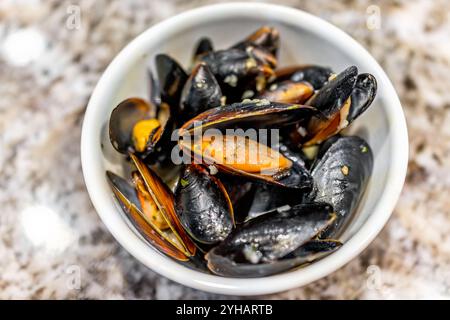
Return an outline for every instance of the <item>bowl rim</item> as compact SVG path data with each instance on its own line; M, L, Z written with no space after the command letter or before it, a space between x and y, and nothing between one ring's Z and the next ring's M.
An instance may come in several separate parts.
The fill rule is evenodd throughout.
M353 38L327 21L300 10L285 6L262 3L237 3L229 3L208 5L183 12L159 23L146 30L126 45L112 61L102 75L93 92L88 104L82 126L81 145L81 161L85 183L91 200L102 221L118 242L137 259L152 270L174 281L193 288L215 293L234 295L257 295L274 293L302 286L317 280L337 270L353 259L370 244L384 226L391 215L399 197L404 183L408 161L408 137L406 123L400 101L392 84L381 67L369 53ZM148 245L131 230L122 218L106 183L104 169L101 163L102 155L97 120L102 117L101 108L103 97L109 93L112 83L117 80L133 59L140 53L140 49L149 41L173 30L182 30L196 21L218 17L231 16L236 13L242 14L244 11L253 16L263 12L273 17L282 16L283 20L310 31L314 25L314 31L332 43L345 42L347 48L367 61L377 73L379 86L383 86L386 93L386 104L391 106L385 110L389 125L392 142L390 166L383 192L369 217L346 243L336 252L307 267L280 274L262 278L230 278L206 274L183 266L154 250L149 250Z

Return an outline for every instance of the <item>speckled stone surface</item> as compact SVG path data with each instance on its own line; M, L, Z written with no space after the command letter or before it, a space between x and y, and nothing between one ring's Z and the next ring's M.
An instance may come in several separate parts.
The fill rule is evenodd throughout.
M82 179L79 142L84 109L95 84L102 72L117 52L135 36L153 24L178 12L209 3L205 1L136 0L130 1L83 0L79 1L24 1L2 0L0 6L0 299L79 298L174 299L184 298L215 299L224 297L183 287L156 274L139 263L118 245L99 219L91 204ZM305 287L265 297L273 299L358 298L450 298L450 13L450 1L407 0L401 1L291 1L275 1L300 8L317 15L339 26L358 40L376 57L392 80L400 96L407 119L410 141L410 161L406 184L393 216L379 236L360 256L333 274ZM81 12L80 28L74 28L77 22L71 14Z

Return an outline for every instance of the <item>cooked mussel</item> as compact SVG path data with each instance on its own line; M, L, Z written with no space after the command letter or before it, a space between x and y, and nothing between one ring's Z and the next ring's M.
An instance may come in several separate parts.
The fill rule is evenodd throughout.
M299 124L291 135L292 139L300 145L308 146L321 143L321 142L338 133L345 128L367 109L373 101L375 97L377 89L377 84L375 78L369 74L363 74L357 75L357 67L349 67L330 81L311 98L306 104L311 105L320 112L311 118L305 128Z
M267 26L263 26L247 37L243 41L239 42L232 47L245 50L250 47L259 47L264 49L274 56L276 56L279 48L279 34L278 30L272 27Z
M184 85L188 79L188 75L177 61L165 54L158 54L155 58L155 63L159 84L159 88L161 97L161 101L168 104L175 119L177 119L179 113L178 109L180 98Z
M307 135L305 145L310 145L319 143L343 130L368 108L376 96L377 84L375 78L369 74L360 74L357 78L351 93L343 105L333 114L326 118L318 116L312 118L307 127Z
M192 60L194 67L196 63L199 62L202 56L210 52L214 51L214 49L213 44L211 39L207 37L202 37L198 42L195 47Z
M238 128L245 129L278 128L299 122L305 119L309 119L318 112L316 109L310 106L295 104L290 104L271 102L265 99L253 99L210 109L188 121L181 127L181 134L184 130L192 134L196 128L202 132L208 129L216 129L221 130Z
M263 59L254 54L255 51L253 47L251 50L232 49L215 51L207 53L201 60L206 63L207 63L211 70L218 80L232 87L237 87L239 79L242 79L250 75L256 76L257 74L262 73L270 76L274 74L274 73L271 67L272 61L260 61Z
M306 169L298 166L277 151L263 144L244 136L228 134L223 136L209 135L203 135L200 140L195 141L186 140L179 141L182 149L192 155L194 161L208 165L214 165L219 171L248 178L248 179L271 184L286 188L303 189L310 189L312 185L312 180L310 175Z
M179 122L183 123L190 119L207 110L214 107L220 106L221 104L222 93L219 85L209 68L205 63L199 63L193 70L184 87L181 95L179 111Z
M161 252L181 261L187 261L190 257L180 247L178 243L173 241L170 237L159 229L157 225L154 224L152 219L145 215L142 211L139 204L140 203L135 189L124 179L109 171L107 171L107 177L110 184L115 195L124 211L131 222L141 235L151 244Z
M213 244L226 238L230 233L234 226L233 208L229 197L224 187L219 179L209 174L205 167L196 164L192 164L184 167L180 176L180 179L175 192L175 206L177 214L182 225L192 238L201 243L206 244Z
M130 156L144 182L148 192L171 230L182 247L183 252L187 255L195 255L196 247L184 229L177 216L175 206L174 196L172 192L154 171L133 154L130 155Z
M349 112L346 118L347 122L347 126L363 113L372 103L375 98L377 90L377 82L374 76L365 72L364 74L359 74L358 76L350 98L351 102Z
M275 83L289 80L293 82L306 82L310 84L316 90L321 89L329 80L333 73L332 69L316 65L301 65L299 66L292 66L281 68L275 71Z
M302 82L285 81L278 83L273 83L268 89L261 93L258 97L260 99L266 99L272 102L286 103L299 104L303 104L312 96L314 92L314 88L307 82Z
M145 158L155 155L161 151L161 146L170 136L170 131L171 123L170 112L167 105L163 104L160 106L158 116L154 115L156 107L152 104L140 98L128 98L120 103L111 113L109 124L109 134L110 140L114 148L121 153L125 154L132 153L139 154L140 157Z
M340 110L352 93L358 74L358 70L355 66L351 66L339 74L333 79L331 80L317 92L308 104L320 111L322 116L329 118L336 114L336 112Z
M333 224L320 236L323 237L334 237L339 236L341 232L353 215L362 196L366 187L373 168L373 155L369 145L362 138L355 136L341 137L326 145L328 149L320 151L321 157L313 167L312 174L314 181L314 191L308 196L308 200L323 201L331 204L337 214L337 218Z
M181 149L190 154L198 163L213 164L220 171L242 176L277 185L290 188L309 189L312 183L310 175L304 167L297 165L274 149L249 137L243 129L250 128L255 130L255 128L268 127L274 128L296 122L305 117L309 117L315 110L307 106L275 103L264 100L253 100L246 102L233 104L211 109L188 121L180 130L183 137L179 142ZM189 138L198 130L205 133L193 139ZM216 133L219 129L227 129L224 136ZM231 128L239 129L230 133ZM208 130L214 131L209 135Z
M216 78L227 101L231 102L240 101L244 92L251 89L255 91L260 91L264 89L268 81L273 77L274 73L273 68L276 63L276 59L269 53L255 47L250 47L246 50L236 49L221 50L210 52L202 56L200 60L207 64Z
M259 277L281 272L307 261L303 256L299 259L292 261L283 261L283 257L287 256L311 240L332 223L335 218L332 208L328 204L315 203L313 204L304 204L293 207L285 211L273 211L250 220L237 228L222 242L207 253L205 257L208 262L208 267L213 273L225 276L242 277Z

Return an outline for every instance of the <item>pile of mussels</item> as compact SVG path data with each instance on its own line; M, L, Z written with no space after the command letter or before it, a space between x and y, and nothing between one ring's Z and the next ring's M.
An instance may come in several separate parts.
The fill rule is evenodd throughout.
M112 145L130 161L131 176L128 180L108 171L107 176L114 193L132 224L155 249L189 266L208 270L219 275L235 277L256 277L274 274L310 263L338 249L342 244L338 239L354 213L372 172L373 156L370 146L358 136L344 136L339 133L367 109L376 95L377 83L371 74L360 74L354 65L337 74L329 68L315 65L297 65L276 69L280 32L266 25L228 49L215 50L210 39L202 37L195 48L189 75L171 56L160 54L155 57L156 73L149 72L150 93L148 99L130 98L123 101L114 109L110 117L109 132ZM188 144L170 138L176 129L192 135L195 130L203 131L213 128L223 132L230 128L278 128L281 137L276 149L250 139L243 144L251 150L270 149L266 156L254 163L223 162L224 152L205 153L212 144L207 135ZM208 158L210 162L174 165L170 154L176 144L194 158ZM225 134L222 138L237 149L242 147L242 143ZM273 155L277 155L276 166L268 170L261 170L273 164ZM168 172L176 176L171 182Z

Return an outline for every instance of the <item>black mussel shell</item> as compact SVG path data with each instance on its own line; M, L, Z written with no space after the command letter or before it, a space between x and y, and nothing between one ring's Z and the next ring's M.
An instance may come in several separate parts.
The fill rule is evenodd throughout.
M335 142L343 137L340 133L336 135L329 138L323 142L318 146L315 146L318 148L316 156L311 167L311 172L312 170L312 168L316 166L318 161L319 162L322 159L324 155L328 150Z
M222 93L219 85L214 76L207 65L203 63L199 63L193 70L184 87L181 95L179 111L179 122L182 123L213 107L221 106L221 101Z
M149 98L151 103L158 107L161 103L161 93L159 88L159 84L151 70L148 70L147 75L148 73L149 85ZM155 117L156 115L158 110L154 110L156 111Z
M211 70L218 80L232 87L238 87L238 80L250 74L257 74L260 70L254 56L250 55L247 51L238 49L231 49L227 50L222 50L210 52L201 58L202 61L207 63Z
M276 77L276 82L284 81L289 80L295 82L307 82L312 85L315 90L321 89L329 80L333 73L331 68L315 65L304 65L302 66L292 66L279 69L275 71Z
M192 238L201 243L208 244L213 244L223 240L228 236L233 229L234 225L233 209L227 193L221 182L215 177L209 174L205 168L199 165L192 164L185 167L180 176L180 179L175 192L175 206L177 214L182 225Z
M156 108L154 105L140 98L128 98L117 105L117 107L112 111L109 122L109 134L110 140L113 146L118 152L123 153L134 152L132 138L132 134L134 126L138 121L153 118Z
M263 26L250 35L242 41L234 45L233 48L244 49L244 50L251 46L259 47L264 49L271 53L272 55L276 56L280 43L279 34L278 30L272 27L267 26Z
M277 58L268 51L263 48L262 48L255 46L248 46L246 50L249 54L257 60L262 66L266 66L272 68L276 68L277 64ZM268 74L273 77L276 71L272 70L267 70L267 72L271 72Z
M356 80L356 82L351 95L351 103L349 113L347 117L347 120L349 124L363 113L372 103L376 95L377 89L377 82L374 76L365 72L364 74L359 74Z
M309 241L324 229L336 218L330 205L318 203L304 204L293 207L288 210L270 212L250 220L240 226L226 239L210 251L205 257L208 262L208 267L213 273L225 276L240 277L260 277L283 271L305 262L304 258L300 261L284 263L282 259Z
M309 241L281 259L274 262L259 265L261 268L256 276L252 276L252 269L255 266L249 265L241 265L239 266L241 274L247 272L247 277L266 276L282 272L309 264L322 258L339 249L343 244L337 240L329 239L322 240L316 239Z
M317 113L315 108L308 106L293 104L286 104L273 102L263 99L254 99L210 109L197 116L184 124L182 129L192 131L200 125L202 132L209 128L216 129L251 128L255 129L266 128L278 128L295 123L304 119L308 119Z
M181 93L185 83L186 83L188 76L184 70L178 62L169 56L165 54L158 54L155 58L156 69L158 77L160 92L161 96L161 100L169 105L171 109L172 114L176 117L178 116L178 109Z
M207 64L216 78L221 88L223 94L226 98L228 102L240 101L244 92L251 89L256 92L257 88L263 90L267 82L274 74L273 65L277 61L274 57L257 48L249 48L249 50L234 49L222 50L210 52L202 56L200 60Z
M307 257L311 258L317 254L327 254L336 250L342 246L342 242L334 239L313 239L298 248L283 258L284 260L300 257Z
M355 213L358 204L365 190L373 168L373 155L369 145L361 138L355 136L339 137L332 143L328 144L329 146L315 165L312 171L312 175L314 179L314 192L308 196L308 200L323 201L331 204L338 216L335 221L320 237L334 237L339 236L341 232Z
M193 59L192 59L194 64L198 61L199 61L202 56L210 52L214 51L214 49L213 44L211 39L207 37L202 37L197 43L195 47L193 55Z
M279 177L275 177L275 181L274 185L280 186L284 188L288 188L304 192L311 190L313 185L313 181L312 177L308 171L305 166L301 166L294 162L293 161L292 166L289 170L285 172L281 172Z
M358 74L358 70L356 66L351 66L339 74L318 91L308 103L310 105L317 109L327 118L332 117L345 103L352 93Z
M233 175L225 174L218 173L217 175L220 180L223 184L230 198L232 205L234 214L235 222L240 223L244 222L248 215L250 207L252 204L256 188L257 190L257 185L244 177L237 176Z
M299 153L293 151L283 144L281 142L278 146L279 152L293 163L293 167L291 172L298 181L297 183L298 187L296 188L288 188L267 184L260 184L256 186L253 200L248 214L248 218L252 218L260 215L264 213L287 205L292 206L299 204L303 201L304 195L310 192L313 186L313 180L307 168L304 160Z
M377 89L377 83L374 77L369 74L361 74L358 75L350 96L340 108L333 114L326 117L318 116L312 117L307 126L307 134L303 142L306 145L317 144L338 133L349 125L369 107L373 101L375 97Z
M281 142L278 145L279 152L284 156L290 160L296 165L300 167L306 167L306 161L305 156L301 153L297 151L294 151L293 149Z
M246 217L246 220L251 219L271 211L291 205L300 204L303 200L304 193L297 189L284 188L279 186L267 184L257 184L256 187L253 200L250 208Z

